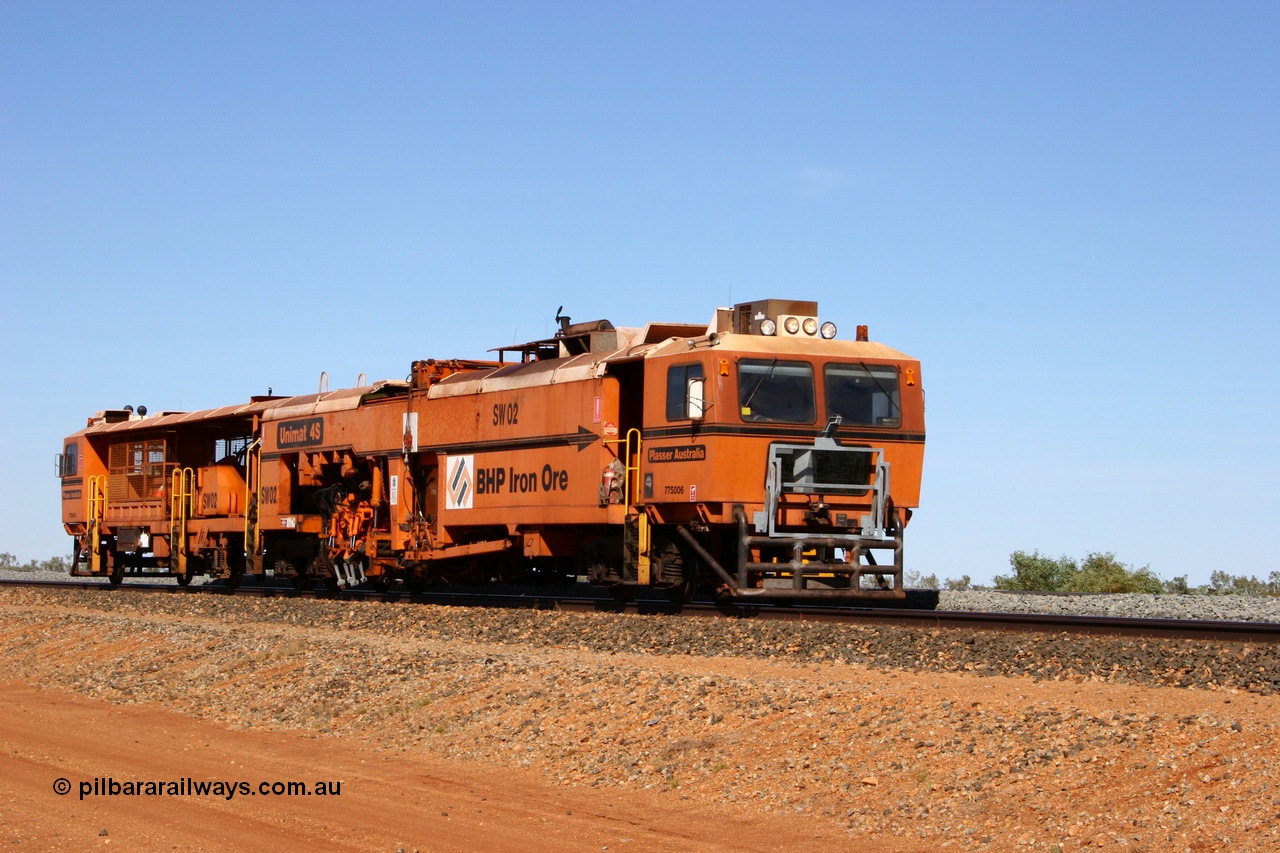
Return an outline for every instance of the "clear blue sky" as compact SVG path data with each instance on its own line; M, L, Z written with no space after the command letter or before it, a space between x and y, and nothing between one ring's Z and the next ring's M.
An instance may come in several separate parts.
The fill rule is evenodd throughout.
M707 321L716 305L767 297L815 299L846 334L865 322L877 339L922 359L929 433L922 504L907 535L909 568L988 581L1016 548L1075 556L1113 550L1122 561L1203 583L1213 569L1263 576L1280 568L1280 403L1280 4L1270 2L598 3L68 2L0 0L0 283L3 287L0 548L24 560L68 552L51 464L62 438L98 408L196 409L239 402L256 392L312 392L323 369L334 387L405 374L414 357L479 357L490 347L547 333L558 305L577 319Z

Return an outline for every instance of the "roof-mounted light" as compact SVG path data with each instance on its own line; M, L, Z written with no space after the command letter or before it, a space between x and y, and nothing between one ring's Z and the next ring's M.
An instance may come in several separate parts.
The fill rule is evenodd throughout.
M810 336L815 336L818 332L818 323L816 318L808 317L803 320L803 329L805 333Z
M800 320L794 316L787 316L784 321L784 328L788 335L797 335L800 328Z
M833 322L827 321L822 324L820 329L821 337L828 340L832 339L836 336L837 330L836 326Z
M771 336L776 334L777 328L775 321L771 319L765 319L760 321L759 326L760 332L764 335Z

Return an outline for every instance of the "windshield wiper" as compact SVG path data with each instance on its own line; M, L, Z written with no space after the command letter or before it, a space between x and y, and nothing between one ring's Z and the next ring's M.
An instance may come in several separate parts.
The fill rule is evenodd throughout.
M899 404L894 400L894 396L884 387L876 376L870 370L864 362L860 361L858 363L872 380L883 394L887 397L891 406L898 410L899 417L901 417L901 409Z
M769 367L763 376L759 379L746 400L741 404L740 408L749 410L751 402L756 394L763 384L772 374L778 362L777 356L771 362Z

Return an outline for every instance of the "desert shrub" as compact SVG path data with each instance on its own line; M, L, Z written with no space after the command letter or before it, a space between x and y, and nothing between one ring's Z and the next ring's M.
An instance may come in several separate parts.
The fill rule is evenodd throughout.
M1104 593L1147 593L1158 594L1165 591L1163 582L1147 565L1137 570L1119 561L1112 552L1091 552L1081 564L1066 556L1055 559L1042 555L1038 550L1031 553L1016 550L1010 558L1013 575L997 575L994 579L995 589L1026 591Z
M1065 591L1069 588L1072 578L1080 571L1075 561L1065 556L1055 559L1043 555L1037 550L1029 554L1023 551L1015 551L1010 557L1010 563L1013 570L1013 575L996 575L993 580L996 589L1003 590L1032 591Z
M1072 587L1068 591L1100 593L1140 593L1159 594L1164 591L1161 581L1148 565L1136 570L1118 561L1112 552L1088 554L1078 573L1072 580Z
M1202 590L1209 594L1264 595L1280 595L1280 572L1271 572L1268 581L1259 580L1256 576L1234 576L1225 571L1217 570L1210 575L1210 584Z

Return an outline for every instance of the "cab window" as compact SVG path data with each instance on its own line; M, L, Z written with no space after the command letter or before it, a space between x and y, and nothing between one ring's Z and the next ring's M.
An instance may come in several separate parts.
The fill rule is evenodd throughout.
M740 416L744 422L813 423L815 416L815 398L813 368L809 363L743 359L738 364L738 385Z
M704 378L702 363L689 364L672 366L668 369L667 378L666 417L668 421L689 420L686 403L687 397L688 379Z
M78 446L75 442L67 444L62 458L61 473L62 477L69 477L77 474L78 466L77 454L78 452Z
M842 364L827 364L824 371L825 383L825 399L828 419L838 415L846 425L897 427L901 425L901 406L897 367L892 365Z

